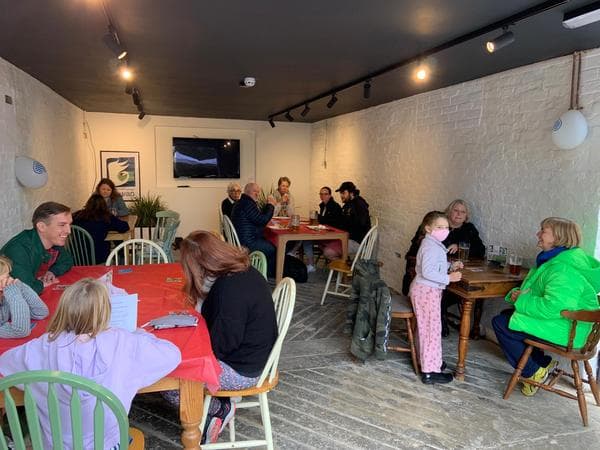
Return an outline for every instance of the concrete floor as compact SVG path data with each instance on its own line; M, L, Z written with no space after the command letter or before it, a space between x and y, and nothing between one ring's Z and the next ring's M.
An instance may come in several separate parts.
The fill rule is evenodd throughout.
M589 427L582 426L576 402L548 392L539 392L534 398L525 398L517 389L508 401L502 400L502 393L512 369L505 361L496 345L487 341L470 341L466 381L437 386L424 386L414 374L408 353L393 353L384 361L356 362L349 353L350 338L342 334L345 300L328 297L323 308L319 304L325 277L324 270L311 275L310 283L299 284L293 321L282 351L279 386L269 396L275 447L283 449L316 449L493 448L537 449L556 448L600 449L600 407L595 407L592 396L588 394ZM130 414L132 425L144 431L147 449L181 449L177 411L156 394L147 394L136 397ZM258 438L262 433L259 411L240 410L236 415L236 432L242 438ZM457 361L457 331L444 340L444 358L452 369Z

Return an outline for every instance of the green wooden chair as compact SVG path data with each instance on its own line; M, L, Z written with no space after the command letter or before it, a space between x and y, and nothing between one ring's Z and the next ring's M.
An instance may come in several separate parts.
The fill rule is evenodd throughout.
M266 256L262 252L257 250L249 254L250 260L251 265L256 269L267 279L267 261Z
M73 258L75 266L92 265L96 264L95 250L93 238L91 236L86 230L76 225L71 225L71 232L69 235L65 246Z
M112 392L91 380L73 374L57 371L38 370L17 373L0 379L0 392L3 396L1 405L5 410L13 440L14 449L25 450L26 446L17 410L17 404L24 404L27 424L33 450L44 450L38 407L33 392L32 384L42 383L47 385L47 409L49 417L53 449L64 449L63 433L68 430L72 430L73 450L83 450L82 404L80 394L84 392L96 398L93 416L94 438L94 450L104 450L104 424L105 406L113 413L118 424L120 437L120 449L144 448L143 435L137 429L132 429L134 438L130 447L129 440L130 433L128 415L122 403ZM70 424L63 424L61 420L61 405L65 408L65 398L61 398L57 385L70 386L72 390L69 396ZM6 437L0 432L0 450L9 449ZM46 405L39 405L41 409Z
M152 241L158 244L164 250L167 255L169 262L173 262L172 246L175 239L177 230L180 224L179 213L168 210L166 211L160 211L156 213L156 225L153 230Z

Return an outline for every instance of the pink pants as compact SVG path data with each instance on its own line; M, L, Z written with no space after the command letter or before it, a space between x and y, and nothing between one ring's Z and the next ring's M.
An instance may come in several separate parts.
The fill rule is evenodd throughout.
M416 283L412 283L410 291L410 296L417 321L418 340L421 371L425 373L439 372L442 364L441 323L441 305L442 289L432 287Z

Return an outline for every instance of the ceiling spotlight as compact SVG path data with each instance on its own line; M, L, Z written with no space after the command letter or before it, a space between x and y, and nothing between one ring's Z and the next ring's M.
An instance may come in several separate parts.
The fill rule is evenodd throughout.
M416 78L419 80L424 80L427 78L428 74L427 68L422 66L418 68L415 74Z
M119 60L123 60L127 55L127 51L123 47L118 37L117 31L112 24L108 24L108 33L105 34L102 39L105 44L114 54Z
M273 117L270 117L268 121L271 127L274 128L275 128L276 125L275 124Z
M329 101L326 106L331 109L335 104L338 100L335 94L336 93L334 93Z
M505 47L514 42L515 38L513 32L505 31L505 32L493 40L486 42L486 48L489 53L493 53Z
M563 21L563 26L566 28L573 29L581 27L595 22L600 21L600 1L597 1L588 5L564 14Z
M136 106L141 104L141 99L139 91L137 88L133 88L132 95L133 102Z
M143 104L141 103L137 105L137 108L139 112L143 112L144 110Z
M285 115L285 117L289 122L293 122L294 120L293 116L291 115L290 111L287 111Z
M142 110L138 116L138 119L141 120L145 117L146 113Z
M300 113L302 117L304 117L310 112L310 108L308 104L309 103L307 103L301 113Z
M122 78L128 81L133 79L133 73L129 67L125 64L122 64L120 68L120 73Z
M369 79L365 81L363 88L363 95L364 99L368 99L370 98L371 90L371 79Z

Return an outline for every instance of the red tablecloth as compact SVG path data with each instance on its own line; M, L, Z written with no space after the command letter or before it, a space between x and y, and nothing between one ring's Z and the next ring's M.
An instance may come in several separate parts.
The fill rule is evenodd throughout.
M174 311L186 310L198 316L199 320L196 327L177 328L152 331L156 336L170 341L179 347L182 355L182 363L168 376L204 382L210 390L218 389L218 381L221 369L212 351L209 334L203 317L187 304L182 290L183 282L183 273L180 264L157 264L138 266L76 266L60 277L60 285L67 285L85 277L98 278L111 269L113 270L113 284L124 289L129 293L137 293L139 298L138 309L138 327L152 319ZM37 322L29 337L18 339L0 339L0 354L27 341L43 334L46 330L50 318ZM41 297L49 308L51 317L55 310L62 291L51 285L43 291Z

